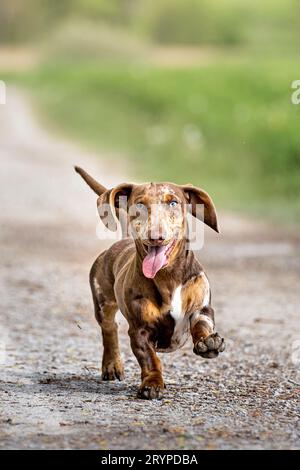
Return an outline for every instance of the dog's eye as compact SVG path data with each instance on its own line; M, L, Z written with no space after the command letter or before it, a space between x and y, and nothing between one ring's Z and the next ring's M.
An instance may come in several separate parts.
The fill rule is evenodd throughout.
M142 203L136 203L135 205L137 210L141 211L145 209L145 205Z
M178 202L174 200L172 200L169 204L170 207L175 208L178 204Z

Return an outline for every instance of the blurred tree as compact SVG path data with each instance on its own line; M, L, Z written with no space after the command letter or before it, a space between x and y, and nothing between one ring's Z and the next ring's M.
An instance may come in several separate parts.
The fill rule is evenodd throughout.
M159 43L172 44L191 44L214 43L234 44L242 41L242 36L243 26L246 18L244 17L245 4L249 6L249 1L233 0L222 0L222 2L214 0L146 0L139 3L139 8L137 16L138 27L146 31L150 37Z
M76 16L80 16L91 19L101 20L108 21L114 23L129 24L134 13L135 8L138 3L140 3L140 0L74 0L74 5L73 5Z
M116 25L126 28L131 32L138 32L149 37L153 42L168 44L222 44L227 45L248 43L258 45L263 43L288 42L299 39L299 29L297 23L299 8L299 0L230 0L0 0L0 41L12 42L23 41L36 38L46 33L57 26L67 18L84 19Z
M64 19L71 10L73 0L62 0L58 1L44 0L1 0L0 15L0 42L22 42L33 38L46 32L59 22Z

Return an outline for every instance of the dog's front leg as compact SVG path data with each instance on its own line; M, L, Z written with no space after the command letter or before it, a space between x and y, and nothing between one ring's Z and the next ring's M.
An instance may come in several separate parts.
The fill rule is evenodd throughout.
M161 363L155 352L154 347L149 338L149 332L143 328L132 329L129 329L129 335L130 337L132 350L138 361L141 368L141 376L142 382L138 392L138 397L146 399L162 399L164 388L164 383L162 375L162 370Z
M219 353L224 351L225 347L225 343L223 338L216 332L214 332L214 310L209 306L203 308L200 312L197 312L192 315L190 320L191 332L194 345L194 353L203 357L208 358L212 358L217 357Z

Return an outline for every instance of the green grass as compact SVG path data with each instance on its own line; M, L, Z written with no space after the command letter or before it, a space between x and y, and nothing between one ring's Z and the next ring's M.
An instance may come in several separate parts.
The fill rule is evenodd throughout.
M204 188L210 192L218 206L293 222L300 220L300 106L291 105L291 81L300 78L300 71L295 60L277 60L272 58L253 62L211 65L203 67L176 70L125 64L79 65L48 65L17 79L27 85L34 93L41 111L53 125L75 139L97 149L119 151L133 160L136 173L129 179L150 180L170 180L180 183L190 182Z

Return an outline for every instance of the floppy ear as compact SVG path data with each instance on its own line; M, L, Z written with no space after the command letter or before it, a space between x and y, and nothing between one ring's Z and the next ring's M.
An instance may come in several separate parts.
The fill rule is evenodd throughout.
M131 192L133 188L133 184L129 183L123 183L110 190L108 190L101 194L97 201L97 205L100 218L106 228L108 228L113 231L117 231L117 224L116 219L120 220L123 233L125 227L127 223L127 210L128 202Z
M213 202L209 195L203 190L192 185L183 185L181 187L189 204L192 206L191 209L192 215L203 221L207 225L211 227L214 230L219 233L217 218L216 210ZM197 205L204 205L204 217L199 217L199 212L196 211Z

